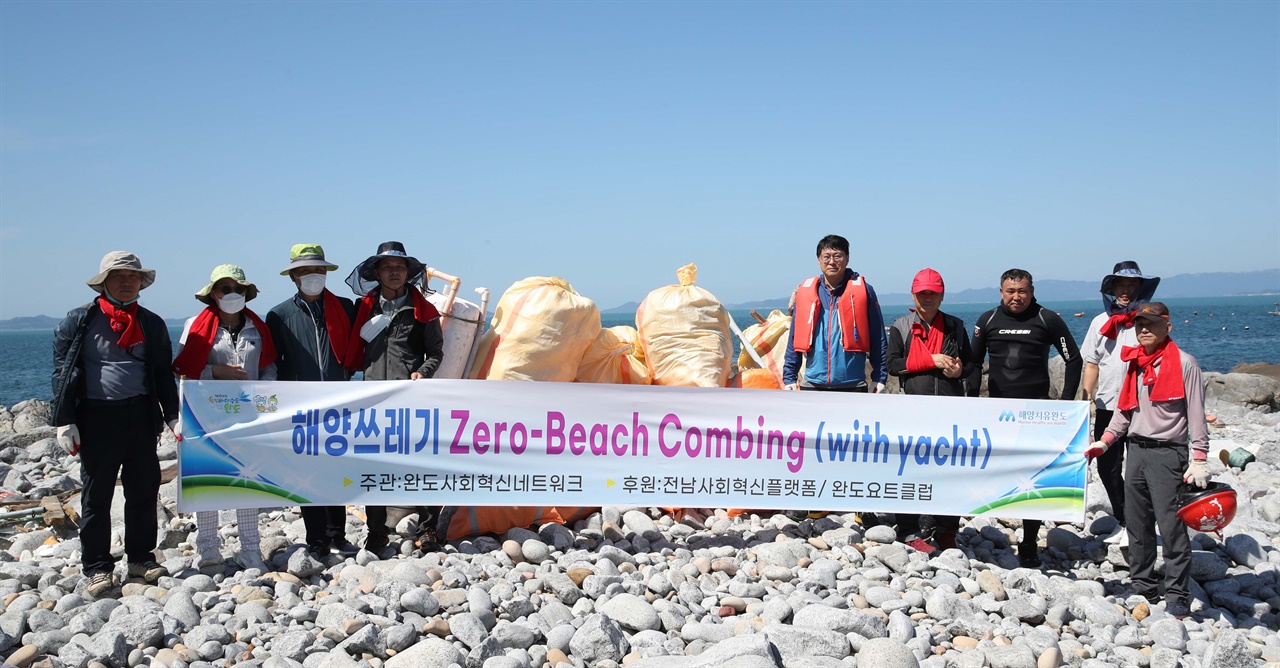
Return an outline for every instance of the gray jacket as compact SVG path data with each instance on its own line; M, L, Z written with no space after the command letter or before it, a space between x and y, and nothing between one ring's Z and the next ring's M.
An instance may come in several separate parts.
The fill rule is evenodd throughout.
M405 304L394 313L390 324L371 341L366 342L364 349L364 379L369 380L407 380L415 371L426 378L431 378L439 367L443 357L443 337L440 319L436 318L424 323L415 319L412 300L405 300ZM353 336L360 335L356 331Z

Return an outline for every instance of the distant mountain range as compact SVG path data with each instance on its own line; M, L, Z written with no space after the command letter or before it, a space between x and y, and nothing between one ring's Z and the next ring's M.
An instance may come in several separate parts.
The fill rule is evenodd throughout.
M43 315L37 316L19 317L6 320L0 320L0 331L53 330L62 319ZM171 327L182 327L185 323L185 319L165 319L166 324Z
M1157 296L1167 298L1191 298L1271 294L1280 294L1280 268L1248 272L1220 272L1176 275L1162 278ZM1043 302L1087 300L1097 298L1100 280L1050 280L1039 280L1035 284L1036 299ZM953 304L989 303L993 304L999 301L999 290L994 287L965 289L947 293L946 301ZM725 305L729 310L766 309L787 309L789 296ZM912 303L910 294L877 292L881 305L906 305ZM635 313L640 302L630 302L601 312L607 314Z
M1157 296L1167 298L1192 298L1253 295L1280 295L1280 268L1246 272L1220 272L1176 275L1162 278ZM1036 281L1036 298L1043 302L1086 300L1098 298L1099 280L1050 280ZM965 289L947 293L946 300L952 304L993 304L999 301L999 291L994 287ZM41 330L53 329L61 318L39 315L0 320L0 331ZM786 309L789 300L788 296L725 305L729 310L749 310ZM881 305L897 305L912 304L909 293L892 293L878 292ZM640 302L632 301L603 311L603 315L634 313ZM185 319L165 319L170 327L180 327L185 323Z

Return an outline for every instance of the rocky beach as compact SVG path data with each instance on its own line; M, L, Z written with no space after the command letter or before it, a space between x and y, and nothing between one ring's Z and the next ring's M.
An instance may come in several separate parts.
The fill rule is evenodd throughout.
M852 512L796 521L781 513L755 512L732 518L723 510L697 509L673 515L652 507L606 507L571 527L554 524L449 542L441 551L421 553L408 540L378 557L367 552L317 561L303 547L303 525L295 507L263 512L262 547L270 572L241 569L234 564L195 570L195 519L175 513L176 487L169 472L161 492L159 561L172 573L154 585L126 581L117 597L96 599L87 594L73 520L79 509L79 459L65 456L47 425L48 404L32 399L0 411L0 656L12 666L199 668L388 668L697 667L1023 668L1132 666L1156 668L1280 667L1280 382L1272 369L1253 367L1250 373L1206 374L1212 440L1211 475L1238 490L1240 511L1221 537L1193 532L1193 616L1180 620L1128 590L1124 548L1103 540L1117 527L1100 484L1092 481L1085 525L1045 523L1041 569L1021 568L1011 546L1021 534L1021 522L982 517L965 519L955 548L927 555L896 541L892 526L863 526ZM238 548L234 511L221 515L225 554ZM115 494L116 556L122 555L123 495ZM165 471L176 467L177 445L167 437L160 446ZM347 537L362 543L365 523L349 508Z

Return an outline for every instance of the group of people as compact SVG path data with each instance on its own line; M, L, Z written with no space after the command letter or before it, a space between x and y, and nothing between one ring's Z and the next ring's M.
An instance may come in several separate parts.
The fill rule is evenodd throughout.
M156 271L144 268L137 255L119 250L106 254L88 285L100 296L68 313L55 330L52 419L60 446L81 459L82 497L81 525L82 567L90 594L98 596L117 588L111 549L111 505L117 478L125 496L125 548L128 577L154 583L168 571L155 561L158 498L161 476L156 443L163 428L176 433L179 410L177 378L216 380L347 381L358 371L368 380L419 380L433 377L443 358L443 337L439 312L424 296L427 269L398 242L386 242L353 270L346 280L359 302L335 294L327 288L327 273L337 270L318 244L295 244L282 274L294 283L295 293L261 318L246 305L260 293L239 265L218 265L195 298L206 307L185 323L175 358L165 321L137 303L141 291L154 283ZM306 506L301 509L308 549L317 557L357 551L346 537L345 509L340 506ZM232 558L241 568L267 570L260 549L257 509L237 509L240 548ZM197 568L224 564L217 511L197 512ZM380 555L389 545L388 507L367 506L368 532L364 548ZM438 506L403 509L418 514L418 541L426 550L434 547Z
M1060 316L1036 303L1031 273L1013 268L1000 275L1001 305L979 316L970 338L965 322L940 310L946 293L942 275L930 268L917 272L910 287L915 308L886 328L874 288L849 265L849 243L831 234L817 244L819 273L796 288L783 377L784 389L882 393L889 373L897 377L905 394L961 397L978 395L984 359L989 357L987 392L993 397L1049 399L1049 348L1056 348L1066 364L1062 399L1073 400L1081 384L1096 408L1095 441L1085 454L1095 460L1120 530L1110 539L1128 543L1133 588L1154 601L1160 594L1155 572L1156 523L1164 539L1166 604L1172 614L1187 615L1190 541L1176 514L1176 485L1187 480L1206 486L1208 437L1204 413L1204 386L1196 361L1171 342L1168 308L1151 300L1161 279L1143 275L1135 261L1120 262L1101 282L1105 309L1093 320L1081 351ZM156 277L132 252L109 252L88 284L100 296L69 313L54 332L53 419L61 446L82 459L82 560L90 594L99 595L115 588L110 509L117 477L124 489L127 575L153 583L167 571L155 561L157 497L161 479L155 441L163 429L175 430L179 408L176 378L229 380L348 381L357 370L368 380L414 380L431 378L442 361L443 339L439 313L416 286L425 287L425 267L398 242L386 242L351 272L346 281L360 300L337 296L326 287L327 273L337 270L317 244L296 244L282 273L294 283L296 292L261 318L245 305L259 294L238 265L219 265L195 298L206 307L185 324L175 360L164 320L136 303L139 295ZM318 556L356 551L346 537L344 507L303 506L307 546ZM925 517L900 512L896 517L899 539L924 552L955 547L959 517ZM240 549L233 558L242 568L265 570L258 539L258 509L238 509ZM198 566L223 564L216 511L197 512ZM365 548L378 555L389 546L388 508L370 506ZM1023 566L1039 567L1038 520L1026 520L1017 553ZM439 507L418 507L421 543L430 548Z
M1100 282L1105 309L1092 320L1081 350L1060 315L1037 304L1031 273L1014 268L1000 275L1000 305L978 316L970 339L965 322L940 310L946 290L941 274L928 267L917 272L910 287L915 308L886 328L875 291L863 276L849 268L849 243L845 238L831 234L817 243L818 275L801 282L793 295L792 318L782 381L786 390L882 393L889 374L897 376L904 394L958 397L979 395L984 360L988 360L987 387L989 397L1050 399L1049 349L1056 348L1066 365L1061 400L1074 400L1081 386L1095 409L1094 442L1085 453L1095 463L1120 528L1106 540L1128 546L1131 588L1154 603L1161 597L1155 570L1158 523L1164 546L1165 571L1163 596L1170 615L1189 615L1190 542L1186 526L1177 517L1177 485L1186 481L1204 488L1208 482L1208 433L1204 407L1204 383L1197 362L1169 338L1172 326L1167 305L1152 300L1161 279L1143 274L1135 261L1121 261ZM919 514L896 514L898 539L926 552L955 547L959 517L935 516L924 531ZM1039 520L1024 520L1017 553L1023 567L1040 567Z

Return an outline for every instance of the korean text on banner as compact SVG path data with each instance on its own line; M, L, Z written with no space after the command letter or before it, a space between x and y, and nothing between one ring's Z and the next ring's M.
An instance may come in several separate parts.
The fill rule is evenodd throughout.
M182 511L300 504L449 505L627 505L847 510L978 515L1083 522L1088 415L1086 402L735 390L705 388L434 380L427 382L371 382L333 383L183 381L179 506Z

